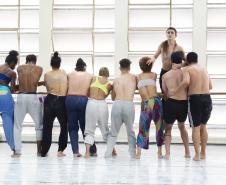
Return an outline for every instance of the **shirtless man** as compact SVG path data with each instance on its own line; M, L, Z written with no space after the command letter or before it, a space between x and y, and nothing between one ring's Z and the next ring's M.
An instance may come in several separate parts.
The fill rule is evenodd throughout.
M105 157L112 157L112 152L115 145L116 144L117 136L121 127L124 122L126 126L128 139L130 157L135 158L136 154L136 139L135 134L133 130L134 118L135 114L135 110L133 102L134 95L136 88L137 83L136 82L136 76L130 73L129 74L130 68L130 64L131 64L130 60L126 59L122 59L119 63L120 64L121 76L115 79L113 83L112 98L114 101L112 108L111 117L111 129L107 142L107 149L105 155Z
M48 152L51 145L52 139L52 133L53 123L55 119L56 118L57 118L60 124L60 133L58 145L59 145L58 150L57 156L60 157L66 156L63 152L67 146L68 137L67 126L67 117L65 103L66 95L68 86L67 85L68 81L67 79L67 75L65 71L60 69L61 59L58 55L58 52L55 52L51 59L51 64L52 70L48 72L45 74L44 79L47 90L48 95L46 97L44 101L44 105L43 126L43 130L42 145L41 156L44 157L46 156Z
M87 72L86 71L86 64L80 57L77 61L75 71L71 72L68 76L68 91L66 101L66 105L68 121L68 127L72 150L74 157L79 157L83 156L79 153L79 147L78 143L79 139L78 134L79 128L79 126L82 132L83 138L85 138L85 119L86 107L88 99L88 94L90 86L93 76ZM92 156L96 156L96 148L95 144L90 147L90 155Z
M165 141L166 153L165 158L167 159L171 158L170 157L171 132L173 124L177 119L178 123L178 126L185 149L185 157L188 158L190 157L189 146L188 134L184 124L186 120L187 116L188 109L187 96L187 89L185 86L182 90L182 88L177 92L173 95L171 95L173 90L179 85L183 78L183 74L181 69L182 65L183 53L179 52L174 52L171 56L172 68L171 70L163 75L162 88L163 86L164 97L166 97L166 101L164 109L165 115Z
M195 155L193 159L196 161L206 158L206 147L208 136L206 125L208 120L209 120L212 109L212 101L210 95L210 90L212 87L211 81L206 70L198 64L198 56L195 52L191 52L187 54L186 61L188 66L184 68L183 73L183 81L177 88L176 92L188 84L188 100L189 106L188 115L191 127L192 127L192 138L194 145L195 151ZM201 153L200 150L200 142L201 144Z
M27 55L26 59L26 63L27 64L21 65L17 68L19 85L19 93L17 97L17 101L15 105L14 116L14 131L15 151L15 155L12 157L19 157L21 154L21 142L22 126L24 119L25 115L28 113L32 118L35 124L36 135L37 145L37 154L40 155L41 151L42 127L43 129L42 118L42 103L40 102L38 97L36 93L38 84L38 82L42 74L42 69L41 67L36 65L36 63L37 59L35 55L31 54L32 55Z
M162 61L162 68L160 73L160 77L159 81L161 90L162 90L162 76L172 68L171 58L171 54L176 51L180 51L184 53L184 52L183 48L179 45L177 44L176 40L177 34L177 30L173 27L168 27L166 30L166 34L167 40L163 41L159 46L157 50L147 63L150 64L155 62L155 61L159 56L161 53Z

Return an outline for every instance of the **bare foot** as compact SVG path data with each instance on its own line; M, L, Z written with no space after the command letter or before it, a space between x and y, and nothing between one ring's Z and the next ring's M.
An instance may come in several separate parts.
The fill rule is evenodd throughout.
M114 157L118 156L117 155L116 149L114 148L113 147L112 156Z
M200 153L200 159L205 160L206 158L206 154L204 153Z
M140 159L141 157L141 153L137 153L136 155L136 159Z
M86 152L84 157L86 158L90 158L91 154L90 156L90 152Z
M57 154L57 157L63 157L67 155L65 154L61 151L60 150Z
M14 153L10 156L13 158L19 158L21 155L21 153L12 152Z
M194 161L200 161L200 156L199 155L195 155L193 158Z
M191 158L190 153L185 153L184 157L187 158Z
M78 157L76 158L81 157L82 157L82 154L78 153L75 153L73 154L74 158Z
M170 154L165 154L164 159L169 160L170 158Z
M158 159L162 159L163 158L162 151L159 151L158 149L157 156L158 154Z

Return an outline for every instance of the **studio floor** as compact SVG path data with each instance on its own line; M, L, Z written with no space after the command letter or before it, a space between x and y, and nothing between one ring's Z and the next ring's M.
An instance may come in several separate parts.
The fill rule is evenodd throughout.
M11 153L6 143L0 143L0 184L7 185L20 185L51 184L56 185L60 184L103 185L107 184L112 185L128 185L154 185L159 184L164 185L168 184L183 185L191 184L198 185L208 184L209 185L226 184L226 146L222 145L208 145L207 150L208 158L204 161L200 161L196 162L191 159L185 159L183 156L184 151L182 145L172 145L171 150L171 160L157 159L155 145L150 145L150 149L142 153L142 158L139 160L128 158L128 146L125 144L121 144L116 146L118 157L111 159L107 159L103 158L106 147L104 144L98 144L98 157L95 157L87 159L83 157L74 159L71 152L70 143L65 151L67 157L59 158L56 156L57 144L52 144L48 157L44 158L38 157L36 155L36 145L31 143L23 143L23 155L19 158L10 158ZM84 145L80 143L80 149L81 153L84 153ZM194 153L193 146L190 146L192 156Z

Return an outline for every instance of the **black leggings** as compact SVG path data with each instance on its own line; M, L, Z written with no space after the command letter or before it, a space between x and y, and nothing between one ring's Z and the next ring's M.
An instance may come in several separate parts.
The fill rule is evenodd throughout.
M59 151L64 151L67 146L68 137L67 120L67 115L65 105L65 96L57 96L50 94L48 94L44 101L44 107L43 124L43 128L42 147L41 156L44 157L48 152L51 145L52 139L52 133L53 123L55 119L56 118L57 118L60 124L60 129L61 127L60 133L58 145L59 145L58 150Z
M169 72L163 69L161 69L159 81L161 91L163 94L162 85L162 76L167 72Z

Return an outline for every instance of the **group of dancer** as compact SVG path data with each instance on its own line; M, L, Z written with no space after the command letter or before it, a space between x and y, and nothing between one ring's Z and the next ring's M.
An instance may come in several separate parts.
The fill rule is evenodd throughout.
M53 69L45 74L43 83L39 81L43 71L41 66L36 65L36 55L28 55L26 58L26 64L18 66L17 70L18 80L18 85L16 85L16 74L14 69L18 61L18 52L13 50L9 52L4 64L0 66L0 110L3 122L3 126L7 142L13 152L12 158L21 156L21 137L23 121L26 114L30 114L35 124L37 144L37 153L43 157L46 156L50 148L52 140L52 131L55 118L57 118L60 125L59 145L57 155L60 157L65 156L64 151L67 146L69 132L69 134L72 150L74 157L78 157L82 156L79 151L79 129L80 127L86 148L85 157L97 156L97 149L95 143L95 135L96 125L98 124L104 140L107 144L107 148L105 153L105 157L112 157L117 155L115 148L118 134L123 123L125 124L128 139L129 153L132 158L141 158L141 149L149 149L149 132L151 121L154 122L156 129L157 154L159 158L163 158L162 149L164 143L166 150L165 158L169 160L170 156L171 132L173 124L177 119L178 126L185 149L185 158L190 157L188 134L184 124L188 115L190 124L192 128L192 138L195 150L194 160L206 159L206 146L208 137L206 125L211 113L212 107L212 103L209 91L212 87L207 71L198 64L198 55L194 52L189 52L185 58L183 48L176 43L177 30L170 26L166 31L167 40L161 43L156 53L151 57L142 57L139 62L141 73L136 75L130 73L130 67L131 61L125 58L119 61L121 75L115 79L112 84L108 81L109 73L108 68L104 67L100 68L98 76L94 76L86 72L86 64L81 58L77 60L75 70L68 74L60 68L61 63L61 59L58 52L53 53L50 64ZM141 98L141 110L138 135L136 136L133 128L134 124L135 110L133 100L136 89L138 90ZM155 60L161 53L162 57L162 69L160 75L160 85L162 92L161 96L157 91L156 84L157 74L151 71ZM109 113L107 104L105 100L110 93L113 101L111 116L111 125L109 130L108 121ZM45 85L47 90L47 95L44 99L41 95L37 94L37 87L41 85ZM10 92L18 92L17 99L15 104Z

